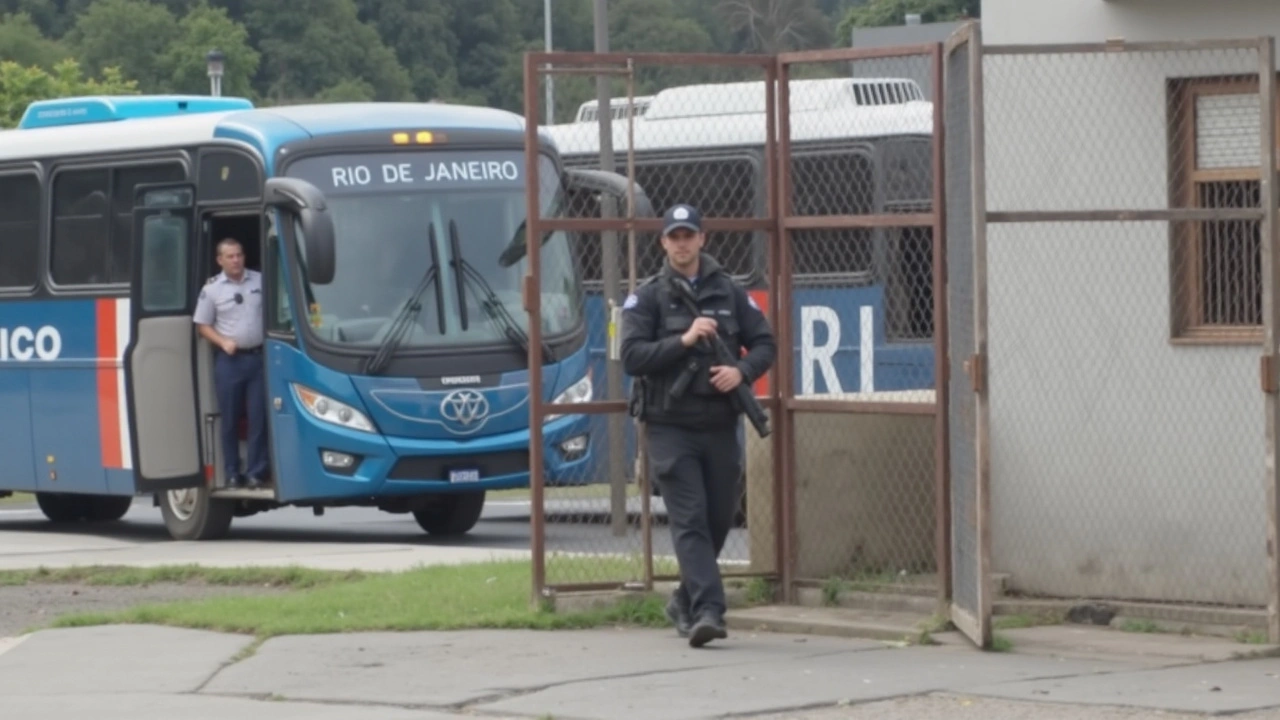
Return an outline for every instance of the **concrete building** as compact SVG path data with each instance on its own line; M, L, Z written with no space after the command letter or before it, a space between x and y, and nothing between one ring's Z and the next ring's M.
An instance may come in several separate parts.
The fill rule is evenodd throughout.
M919 23L909 16L902 25L864 28L854 28L851 32L851 48L886 48L943 42L964 23L957 22ZM852 63L852 78L872 78L895 77L912 79L922 88L926 100L932 101L936 95L933 79L933 67L926 56L860 60Z
M1210 222L991 222L988 227L991 537L991 571L1009 574L1013 589L1036 594L1265 606L1268 600L1265 407L1259 381L1261 281L1258 222L1235 220ZM1260 147L1259 58L1251 49L1217 49L1153 53L988 54L984 59L987 208L989 212L1144 210L1178 207L1257 208ZM985 45L1244 39L1280 35L1280 1L1268 0L983 0L981 24Z

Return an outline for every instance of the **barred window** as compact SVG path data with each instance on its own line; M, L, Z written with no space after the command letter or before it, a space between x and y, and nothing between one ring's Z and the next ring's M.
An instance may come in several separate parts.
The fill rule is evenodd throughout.
M1204 209L1243 209L1260 207L1260 112L1257 80L1244 78L1180 79L1171 83L1170 108L1174 202L1177 207ZM1262 275L1260 222L1248 220L1212 220L1174 224L1172 285L1175 337L1191 340L1257 342L1262 324Z

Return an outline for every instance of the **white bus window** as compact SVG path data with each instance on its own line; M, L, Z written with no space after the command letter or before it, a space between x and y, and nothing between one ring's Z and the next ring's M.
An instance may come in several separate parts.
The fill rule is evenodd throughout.
M34 287L37 281L38 269L38 250L40 238L39 213L41 207L39 182L35 175L0 176L0 288L11 289Z
M186 175L185 167L175 161L155 164L124 166L110 170L103 168L60 172L54 177L53 222L51 257L51 272L54 282L61 286L126 284L130 281L133 203L135 186L142 184L183 181Z

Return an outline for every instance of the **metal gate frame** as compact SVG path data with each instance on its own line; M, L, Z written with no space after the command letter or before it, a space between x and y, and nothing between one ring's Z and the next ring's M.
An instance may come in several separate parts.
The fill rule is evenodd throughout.
M934 335L935 398L933 404L917 403L921 407L883 402L851 400L809 400L796 398L790 350L795 340L790 321L778 336L778 346L789 350L779 353L779 376L782 383L778 429L785 493L780 499L785 525L779 525L784 554L779 558L784 600L794 603L796 591L796 458L794 412L896 414L930 414L934 416L935 531L934 552L937 569L937 600L941 612L949 605L952 578L951 555L951 514L948 441L949 425L948 375L946 365L948 338L945 190L944 56L941 42L880 48L845 48L785 53L777 55L777 159L772 162L778 173L776 202L778 223L778 315L790 318L793 274L792 232L803 230L906 227L931 228L933 236L932 265ZM813 63L838 63L907 57L927 57L934 84L931 208L929 212L829 216L796 215L791 199L790 79L792 66Z
M949 327L948 259L950 254L946 162L950 156L944 137L947 88L944 79L956 48L972 38L969 55L961 57L968 67L980 66L977 25L970 25L949 42L889 48L859 49L846 48L765 56L729 56L651 53L526 53L524 59L526 162L536 168L539 99L536 84L550 63L581 74L630 75L638 65L715 64L763 66L767 77L766 214L752 219L707 218L707 229L746 229L762 231L768 239L769 318L781 350L770 374L769 396L759 399L773 417L773 469L776 569L783 603L796 601L795 412L894 414L905 410L892 404L861 401L818 401L796 397L793 358L791 237L795 231L879 227L927 227L933 230L935 401L925 412L935 415L934 442L937 588L940 612L951 615L966 635L984 647L990 644L990 598L954 603L955 563L966 559L955 553L956 537L985 537L985 511L975 521L955 523L952 508L960 489L949 481L955 459L950 443L956 439L949 408L959 389L949 381L955 374ZM932 203L928 213L830 216L796 216L791 200L789 77L793 64L839 62L918 55L929 59L935 80ZM543 509L542 418L551 412L614 413L625 411L625 402L614 400L559 407L543 402L540 373L530 375L531 526L533 603L539 603L553 588L546 583ZM659 229L661 220L637 218L629 211L611 220L543 218L540 211L536 186L527 191L526 243L532 249L542 232L583 230L631 232ZM534 318L540 316L540 253L531 252L524 287L525 310ZM531 322L530 366L541 366L540 323ZM645 519L646 590L653 589L652 548ZM986 578L985 549L974 570ZM634 168L629 161L625 175L634 182ZM980 131L968 140L980 149ZM980 125L980 108L974 103L972 110ZM976 316L954 318L972 324Z
M970 21L953 33L943 45L945 89L945 126L964 129L947 139L945 197L948 214L947 250L948 260L947 291L951 321L946 371L952 379L948 394L954 413L947 443L951 475L950 500L953 527L950 547L953 576L948 615L957 628L979 647L989 649L993 643L990 571L990 489L988 424L987 343L986 220L981 26Z

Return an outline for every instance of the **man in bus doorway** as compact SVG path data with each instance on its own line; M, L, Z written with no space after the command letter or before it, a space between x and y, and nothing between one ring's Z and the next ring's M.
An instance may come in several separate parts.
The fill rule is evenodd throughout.
M215 357L214 371L217 399L221 415L221 436L226 475L229 484L257 488L265 485L268 472L266 424L266 397L262 348L264 339L262 279L260 273L246 268L243 247L236 239L226 238L217 245L217 262L223 271L210 279L201 291L194 314L199 334L213 345ZM241 473L238 428L241 414L247 415L248 466L247 477Z
M769 370L776 357L776 342L764 314L718 262L703 251L705 240L698 209L681 203L666 210L661 241L667 259L656 277L627 298L623 307L621 353L625 371L636 379L632 414L644 421L651 467L665 505L682 580L667 605L667 615L693 648L727 636L725 591L717 562L739 506L739 484L743 470L741 415L730 395L741 383L752 384ZM737 363L719 364L710 343L718 336ZM683 301L675 282L689 282L696 313Z

